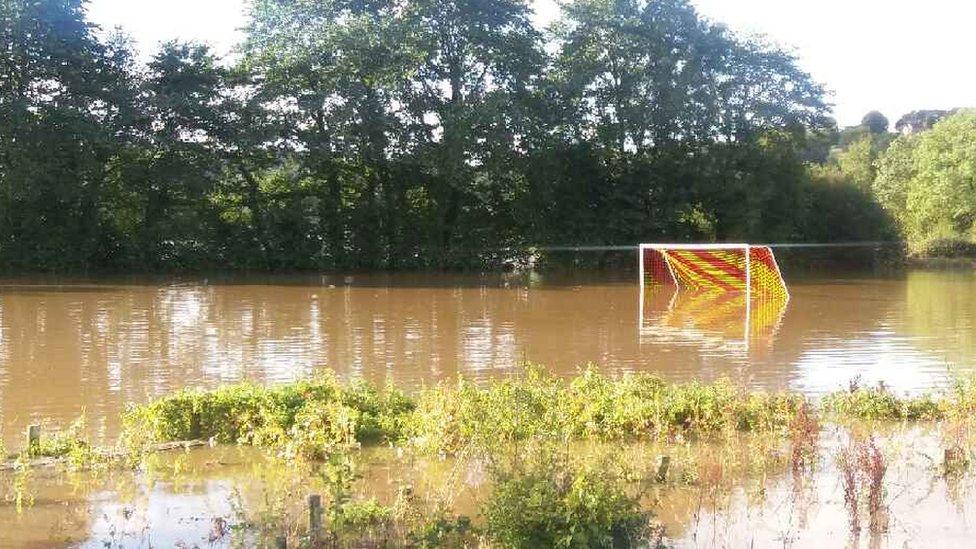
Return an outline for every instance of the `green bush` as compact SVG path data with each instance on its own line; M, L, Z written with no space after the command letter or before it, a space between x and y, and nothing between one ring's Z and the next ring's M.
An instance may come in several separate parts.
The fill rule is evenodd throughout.
M264 387L246 382L209 391L185 390L127 410L123 418L125 438L131 447L175 440L214 439L219 442L275 446L290 443L301 452L319 455L331 446L399 438L401 418L413 408L412 401L396 390L379 390L364 381L344 385L339 383L333 374L327 373L306 381L272 387Z
M967 239L957 238L937 238L926 243L921 246L916 255L923 257L934 258L976 258L976 242Z
M834 416L838 419L897 421L929 419L937 419L942 417L943 413L940 402L927 395L915 397L898 397L882 386L872 388L853 387L851 390L829 394L822 399L821 406L823 411Z
M483 510L486 521L486 535L490 541L502 547L519 548L552 547L634 547L647 530L648 516L641 511L638 499L627 494L624 489L628 484L610 463L573 464L565 453L550 449L542 452L531 452L528 458L492 472L494 488Z
M65 430L56 432L51 437L42 437L38 446L32 450L27 449L31 457L42 457L65 458L72 467L81 468L90 467L103 460L103 456L90 443L84 436L85 419L83 415Z
M482 389L463 379L453 386L445 384L420 393L415 411L409 418L404 432L414 446L428 452L454 453L470 446L488 448L495 445L538 437L553 439L582 439L660 438L679 433L706 434L727 430L785 430L805 398L798 395L757 393L749 394L735 388L729 382L669 384L654 376L643 374L632 374L614 378L600 374L591 366L569 382L548 374L538 367L530 365L524 375L492 383Z

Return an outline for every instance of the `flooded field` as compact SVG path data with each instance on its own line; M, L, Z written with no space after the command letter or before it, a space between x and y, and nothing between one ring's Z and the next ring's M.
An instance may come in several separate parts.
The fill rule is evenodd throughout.
M673 381L729 379L736 387L792 391L814 397L858 383L867 387L881 381L897 395L947 387L954 377L976 371L976 273L970 270L914 270L890 276L790 277L791 299L781 303L746 302L719 296L659 291L642 296L632 275L455 277L410 275L177 281L101 281L5 280L0 283L0 411L6 450L20 449L26 425L64 426L84 414L92 441L109 445L118 437L122 410L182 388L212 388L244 379L272 385L302 379L329 367L344 379L359 378L413 390L461 375L481 383L517 372L524 361L538 362L562 377L576 374L581 364L592 363L604 373L648 372ZM971 473L968 428L947 424L900 425L859 434L856 427L828 424L817 440L814 461L798 468L789 442L740 439L701 443L678 438L667 445L629 444L600 446L643 478L627 484L660 528L667 547L821 547L847 540L850 546L913 546L935 538L944 547L964 547L973 534L976 477ZM259 545L269 541L238 529L274 517L276 532L301 527L308 492L329 490L329 474L280 460L260 448L220 447L158 455L135 471L126 468L76 472L58 468L0 472L0 547L116 546L131 547ZM406 485L419 497L449 501L452 510L483 522L482 505L492 488L478 459L422 457L381 446L358 451L352 496L394 505ZM883 457L884 484L876 486L879 508L852 512L847 494L861 489L860 500L871 501L866 456L876 448ZM674 460L666 481L645 482L660 454ZM961 472L949 474L945 466L953 448L963 449ZM853 538L852 514L864 514Z
M332 368L342 375L414 387L462 375L475 379L503 376L525 359L564 374L574 373L579 365L592 361L607 372L643 371L676 380L728 378L747 387L797 390L812 394L839 389L858 376L866 383L882 380L897 391L917 391L945 384L952 372L968 371L976 365L976 274L972 271L914 271L891 277L789 278L791 301L763 314L754 310L748 330L743 304L717 304L704 297L646 296L643 312L635 275L480 278L429 275L330 277L296 279L160 282L85 282L30 280L0 280L0 421L5 435L17 436L28 423L42 421L67 422L86 412L90 427L112 438L123 406L185 387L211 387L243 379L272 383L301 379L322 368Z
M915 547L938 539L939 547L969 547L976 518L976 475L947 473L941 466L943 434L928 428L900 427L870 440L884 455L886 471L878 509L852 510L846 499L844 454L853 440L849 431L832 428L819 441L815 463L805 470L791 470L788 447L748 436L722 443L669 446L627 444L611 449L616 459L639 471L663 452L671 454L674 463L664 481L636 481L628 488L651 513L664 547ZM245 547L270 545L275 540L260 533L298 532L307 527L306 494L328 490L322 470L285 463L255 449L220 447L158 456L145 471L107 471L97 475L43 470L32 473L32 506L19 514L12 505L0 506L0 525L4 529L0 547ZM357 462L359 475L349 495L395 505L399 492L408 485L421 500L450 501L453 510L474 517L476 527L484 523L478 506L487 499L493 485L484 479L483 463L461 459L403 459L389 449L364 450ZM854 488L861 499L869 499L871 487L866 483ZM860 521L858 534L850 534L853 516Z

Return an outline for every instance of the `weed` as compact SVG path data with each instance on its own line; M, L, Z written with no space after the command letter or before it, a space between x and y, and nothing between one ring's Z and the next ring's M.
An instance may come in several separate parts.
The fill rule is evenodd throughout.
M884 480L888 465L883 454L873 437L866 440L854 440L841 450L838 457L838 465L841 475L845 505L847 509L851 535L857 537L861 530L861 508L866 507L869 520L869 531L873 534L887 531L887 507L885 503Z
M791 447L791 469L795 475L811 467L815 463L817 454L817 446L820 435L820 424L810 406L803 404L797 411L789 428Z
M620 472L610 461L595 464L574 462L565 450L543 446L523 453L513 460L492 466L493 490L483 510L486 520L486 535L490 541L504 547L609 547L632 546L648 533L648 516L640 510L638 499L627 494L623 488L627 484Z
M412 406L412 402L396 390L381 391L364 381L344 385L339 383L333 374L327 372L310 380L270 388L244 383L207 391L184 390L145 405L131 408L123 415L124 437L127 448L136 450L145 449L159 442L213 438L216 442L278 446L293 454L306 454L316 458L326 455L334 448L355 443L397 439L400 429L399 423Z
M945 405L930 395L925 395L914 397L897 397L883 383L873 388L865 388L854 382L847 391L835 393L825 396L821 402L822 409L837 420L879 420L886 421L931 420L943 418Z
M405 434L415 448L434 453L454 453L470 446L489 448L497 445L538 437L556 440L581 439L613 440L666 438L681 434L708 434L737 431L784 431L805 399L797 395L760 393L746 394L725 381L706 383L669 384L652 375L632 374L614 379L600 374L591 366L568 382L546 373L538 367L529 366L526 375L492 383L482 389L463 379L453 386L443 384L420 394L416 409L407 421Z
M88 468L103 464L106 460L86 439L83 435L87 418L83 415L64 430L55 432L53 436L41 438L39 445L34 450L32 457L43 457L66 458L70 466L77 469Z

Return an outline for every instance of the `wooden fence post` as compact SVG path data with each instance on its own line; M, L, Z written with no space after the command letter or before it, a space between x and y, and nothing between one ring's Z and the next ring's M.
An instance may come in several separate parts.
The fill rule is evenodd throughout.
M659 455L658 458L656 474L656 482L663 483L667 479L667 475L670 463L670 457L666 455Z
M27 430L27 452L29 456L36 456L40 451L41 425L30 425Z
M313 540L318 539L321 533L322 525L322 515L321 496L318 494L309 494L308 499L309 525L309 531L310 535Z

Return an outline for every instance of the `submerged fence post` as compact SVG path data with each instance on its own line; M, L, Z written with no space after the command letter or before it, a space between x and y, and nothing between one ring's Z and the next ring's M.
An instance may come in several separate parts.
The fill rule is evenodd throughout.
M308 498L309 526L309 532L312 539L317 539L321 532L322 526L322 517L321 496L318 494L310 494Z
M965 462L965 455L963 449L958 446L947 448L944 449L944 456L943 467L947 472L957 470L958 467Z
M27 429L27 452L30 457L39 454L40 448L41 425L30 425Z
M665 482L667 475L670 463L670 457L666 455L660 455L657 460L656 481L659 482Z

